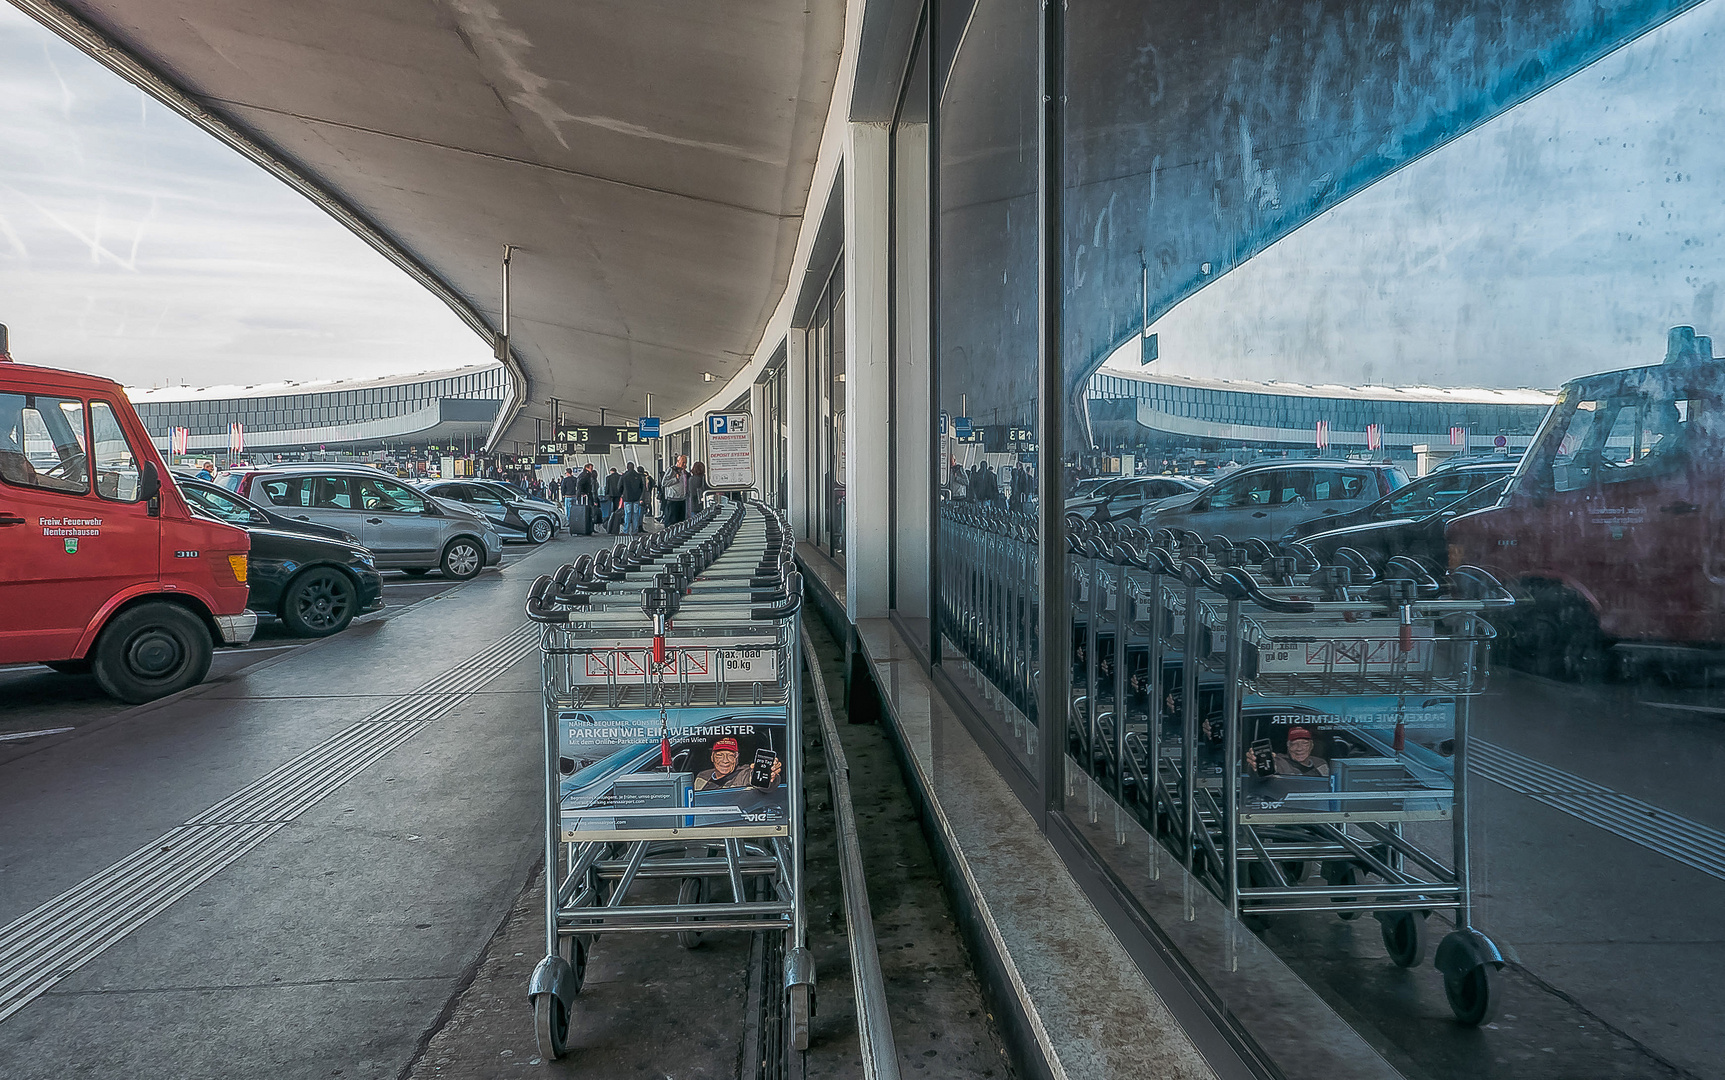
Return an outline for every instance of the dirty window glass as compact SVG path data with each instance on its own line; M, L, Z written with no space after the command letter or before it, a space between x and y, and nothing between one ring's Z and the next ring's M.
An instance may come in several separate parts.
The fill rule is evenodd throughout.
M77 399L23 394L0 394L0 479L12 484L81 495L89 491L88 468L84 447L83 403Z

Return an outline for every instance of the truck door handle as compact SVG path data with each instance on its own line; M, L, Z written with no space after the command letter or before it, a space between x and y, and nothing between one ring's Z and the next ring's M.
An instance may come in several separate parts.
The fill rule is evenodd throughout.
M297 515L295 519L302 521L310 521L309 517L305 515Z
M383 523L383 519L373 517L375 518L367 518L366 522L371 524L378 525Z
M1685 502L1677 502L1660 507L1661 512L1669 514L1680 515L1699 512L1700 508L1697 504Z
M0 526L9 526L22 525L26 523L26 519L23 517L5 513L0 513Z
M1252 516L1255 518L1262 518L1267 516L1267 513L1262 511L1255 511Z

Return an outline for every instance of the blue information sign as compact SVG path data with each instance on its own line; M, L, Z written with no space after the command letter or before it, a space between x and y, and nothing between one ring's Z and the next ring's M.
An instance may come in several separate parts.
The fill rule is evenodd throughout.
M639 421L639 433L642 438L660 438L660 419L656 417L641 417Z
M953 421L955 438L960 441L969 441L972 437L972 420L968 417L955 417Z

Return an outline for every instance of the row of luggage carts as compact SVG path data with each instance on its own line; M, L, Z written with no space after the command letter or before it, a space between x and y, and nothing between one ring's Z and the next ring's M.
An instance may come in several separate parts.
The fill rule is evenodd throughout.
M546 772L546 954L528 984L540 1050L547 1061L569 1052L570 1024L590 948L602 933L672 931L684 947L696 948L705 932L742 931L783 934L785 1029L790 1046L806 1049L814 980L802 886L804 855L800 668L797 662L801 583L793 563L794 543L781 517L758 501L716 501L682 524L578 560L534 582L527 603L527 615L541 626Z
M1071 691L1063 741L1070 758L1127 809L1240 919L1259 927L1274 917L1375 917L1391 961L1412 968L1428 955L1428 920L1440 913L1452 922L1432 957L1457 1020L1477 1026L1495 1014L1503 953L1473 922L1469 862L1469 733L1473 701L1486 687L1493 629L1486 616L1514 605L1514 598L1485 571L1465 566L1438 577L1410 558L1375 567L1359 553L1343 548L1326 565L1298 544L1284 547L1068 517L1066 535L1072 632ZM940 571L945 632L1014 718L1046 731L1036 712L1043 651L1038 640L1037 537L1034 518L991 507L944 506Z

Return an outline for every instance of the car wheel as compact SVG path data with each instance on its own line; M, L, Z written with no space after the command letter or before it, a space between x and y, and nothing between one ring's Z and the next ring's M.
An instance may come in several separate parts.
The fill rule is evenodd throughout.
M324 637L340 632L352 622L356 607L356 591L350 578L340 570L325 567L308 570L295 578L284 592L280 612L281 619L292 634L302 637Z
M1512 625L1511 640L1512 654L1517 665L1532 672L1563 681L1582 683L1601 681L1608 673L1609 643L1603 635L1597 618L1585 600L1560 584L1534 585L1531 609L1525 614L1518 613Z
M528 535L530 540L535 544L542 544L550 540L553 534L553 526L549 519L542 517L536 517L530 523Z
M476 577L484 566L484 553L478 542L469 537L459 537L446 545L440 564L444 576L458 580L468 580Z
M210 631L196 615L173 603L145 602L120 613L102 630L92 654L92 669L98 683L107 694L133 705L163 697L201 682L208 671L214 650Z

